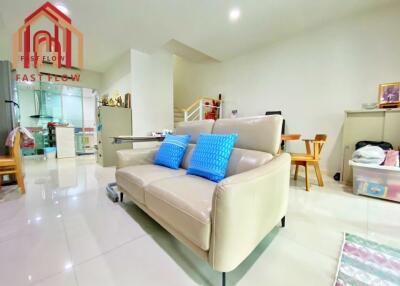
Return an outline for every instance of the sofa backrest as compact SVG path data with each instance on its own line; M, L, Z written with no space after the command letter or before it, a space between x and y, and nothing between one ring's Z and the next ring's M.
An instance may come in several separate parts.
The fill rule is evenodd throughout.
M183 122L179 124L176 130L176 134L192 134L192 140L188 147L182 163L184 169L188 168L196 143L200 133L226 134L233 133L237 133L238 137L231 155L226 176L230 176L244 172L258 167L265 164L273 158L279 151L281 140L281 131L283 119L281 115L273 115L269 116L263 116L229 119L220 119L216 121L210 120Z
M182 165L181 163L182 168L187 169L188 169L193 152L196 145L194 144L189 144L187 148L186 152L182 161Z
M259 151L242 149L238 148L234 148L231 154L230 158L227 172L226 176L230 176L238 174L255 168L265 164L272 159L273 159L273 155L268 153ZM194 144L189 144L186 153L182 162L182 168L187 169L189 165L194 149L196 145Z
M220 119L215 122L212 132L214 134L224 134L237 133L238 137L234 146L237 148L253 150L269 153L273 155L277 154L279 150L281 141L281 134L283 118L281 115L271 115L269 116L263 116L249 117L230 119Z
M214 122L216 121L212 120L202 120L198 121L193 121L181 122L177 125L175 134L189 134L191 135L191 139L190 143L196 143L200 133L211 133L213 128Z
M231 154L227 171L226 177L238 174L256 168L265 164L273 159L273 155L269 153L259 151L243 149L238 148L234 148Z

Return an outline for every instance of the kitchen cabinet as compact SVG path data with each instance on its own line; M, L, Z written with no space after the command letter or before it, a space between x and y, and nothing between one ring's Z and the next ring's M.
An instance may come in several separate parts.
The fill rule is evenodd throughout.
M97 162L104 167L113 166L117 165L117 160L116 151L123 149L132 149L132 143L114 144L113 145L111 137L120 136L124 135L128 136L132 136L132 110L129 108L103 106L99 106L97 113L97 124L98 128L97 139Z
M75 139L74 128L72 127L66 127L56 126L55 129L56 138L57 158L71 158L76 156L75 145Z

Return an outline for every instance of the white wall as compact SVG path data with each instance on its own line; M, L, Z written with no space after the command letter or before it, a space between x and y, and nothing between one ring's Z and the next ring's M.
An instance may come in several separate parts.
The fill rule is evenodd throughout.
M99 94L101 98L104 95L111 97L115 96L118 93L124 100L124 95L127 93L132 93L131 76L132 75L129 73L116 80L114 82L110 83L110 85L105 87L103 84L103 88Z
M346 19L322 28L311 31L222 63L210 64L194 64L178 58L175 63L174 78L174 102L176 107L185 108L200 97L208 96L217 97L221 92L225 101L225 117L233 109L238 109L240 117L261 114L268 110L282 110L287 122L288 133L301 133L304 138L312 137L317 133L328 133L328 143L322 154L322 168L332 174L338 170L341 150L341 131L345 109L359 109L363 102L377 102L378 83L400 81L400 39L398 31L400 24L400 6L399 6L350 19ZM290 150L304 151L303 142L291 144Z
M103 73L101 79L102 83L99 95L101 96L105 95L114 96L117 91L122 97L126 93L132 93L131 72L131 67L130 52L128 51L115 60L113 64L107 71L108 72Z
M133 135L138 136L150 135L152 131L160 131L163 129L173 129L173 60L171 54L164 52L157 52L151 55L134 50L131 50L118 58L102 77L103 84L100 95L107 94L112 97L117 91L123 96L126 92L130 92L132 96L132 105Z
M153 131L160 131L163 129L173 129L173 60L172 55L166 52L158 52L150 55L133 50L131 50L131 75L133 95L132 99L133 115L133 135L138 136L148 135Z

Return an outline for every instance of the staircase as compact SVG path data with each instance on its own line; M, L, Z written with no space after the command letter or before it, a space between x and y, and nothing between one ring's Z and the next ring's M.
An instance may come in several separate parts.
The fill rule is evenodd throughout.
M174 111L174 125L176 128L177 123L184 121L184 113L180 108L176 108L175 106Z
M222 107L223 101L221 100L210 98L204 97L199 99L187 108L182 110L183 114L183 121L192 121L197 120L212 119L216 120L222 117Z
M174 128L179 122L186 121L191 121L207 119L212 119L216 120L222 117L222 105L223 101L216 99L203 97L196 101L186 109L181 109L174 106Z

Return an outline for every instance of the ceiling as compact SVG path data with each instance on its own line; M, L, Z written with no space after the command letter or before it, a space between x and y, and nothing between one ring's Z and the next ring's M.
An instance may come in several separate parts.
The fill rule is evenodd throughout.
M382 6L394 4L397 0L272 0L153 0L86 0L82 1L65 0L51 2L62 3L69 9L73 23L84 35L85 65L87 69L103 72L111 65L114 59L131 48L150 53L164 47L169 50L176 45L178 52L186 47L191 50L183 54L194 55L193 51L198 51L202 57L222 61L296 33L345 17L360 13L364 13ZM0 56L8 56L11 45L11 35L22 24L23 19L45 2L34 0L0 0ZM241 17L236 23L229 20L229 11L236 7L241 10Z

